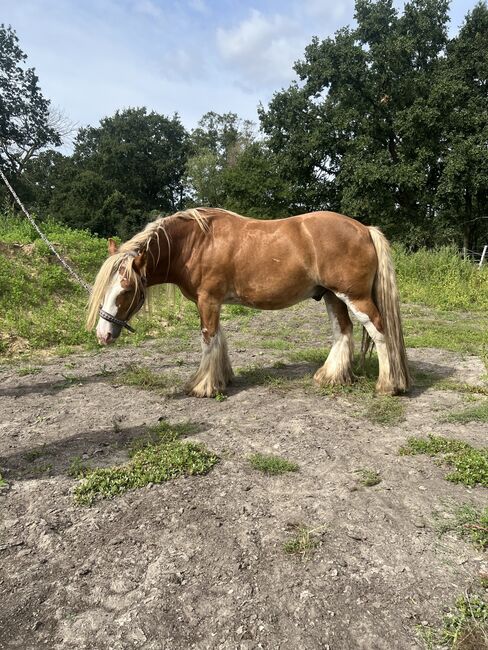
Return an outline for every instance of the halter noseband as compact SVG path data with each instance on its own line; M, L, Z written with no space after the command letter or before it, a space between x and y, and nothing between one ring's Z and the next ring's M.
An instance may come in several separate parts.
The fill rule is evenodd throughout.
M126 328L129 332L134 333L135 329L130 326L127 321L122 320L117 318L113 316L109 313L100 308L99 313L100 318L113 323L122 327Z
M127 320L122 320L117 318L109 313L105 311L100 306L99 313L99 317L107 321L111 322L123 328L126 328L130 333L135 333L135 329L129 325ZM142 306L144 304L145 298L144 294L143 294L135 311L138 311Z

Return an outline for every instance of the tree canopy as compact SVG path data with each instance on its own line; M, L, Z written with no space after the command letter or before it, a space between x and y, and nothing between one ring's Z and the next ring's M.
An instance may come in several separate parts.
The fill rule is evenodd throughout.
M48 145L61 145L60 134L50 118L49 101L42 95L34 68L25 68L26 56L19 47L17 35L13 29L1 23L0 28L0 163L3 169L17 174L21 172L26 163Z
M389 235L416 244L435 244L452 235L452 219L446 220L447 204L440 195L452 202L457 191L448 191L451 166L469 168L471 159L477 155L477 167L480 171L486 163L486 83L487 49L480 44L488 39L486 3L478 5L457 37L449 41L447 33L448 7L446 0L413 0L405 5L403 15L394 8L392 0L357 0L355 17L358 27L341 29L334 38L314 39L306 49L304 59L294 66L299 79L288 88L275 94L267 109L261 108L260 117L270 147L280 158L282 172L294 187L293 202L296 209L332 208L383 227ZM470 144L467 129L476 141Z
M156 212L166 214L191 205L214 205L264 219L320 209L336 210L383 228L387 235L412 247L453 243L471 248L485 244L488 238L488 9L484 1L475 6L456 35L448 37L448 0L409 0L400 11L391 0L355 0L355 27L343 27L332 38L313 38L294 68L297 77L290 86L275 93L268 105L258 109L261 130L235 113L207 112L189 133L176 115L168 117L142 107L121 110L101 120L99 125L80 128L69 156L48 147L59 144L59 134L49 123L49 101L43 98L33 69L25 69L25 59L12 28L0 27L0 163L15 172L26 203L75 227L85 227L102 235L128 236Z

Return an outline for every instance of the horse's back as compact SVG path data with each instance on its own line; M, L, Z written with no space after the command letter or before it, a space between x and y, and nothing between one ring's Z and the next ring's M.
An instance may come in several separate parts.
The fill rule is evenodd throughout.
M232 288L231 295L262 308L281 308L276 305L291 304L304 298L315 295L317 287L347 293L350 287L368 286L372 284L377 264L375 250L367 227L351 218L332 212L315 212L274 220L261 220L248 218L221 210L208 209L206 213L212 233L212 243L207 252L205 264L213 267L221 283L225 277Z

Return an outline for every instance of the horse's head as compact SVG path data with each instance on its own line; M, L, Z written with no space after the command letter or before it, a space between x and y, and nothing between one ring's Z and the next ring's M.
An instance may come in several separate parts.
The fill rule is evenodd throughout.
M127 321L138 312L144 303L146 294L145 259L145 252L139 254L131 253L118 253L114 240L109 240L109 252L111 256L106 260L97 277L90 301L87 327L92 328L98 314L99 318L96 330L98 340L100 344L106 345L115 341L124 327L131 331L135 331L128 325Z

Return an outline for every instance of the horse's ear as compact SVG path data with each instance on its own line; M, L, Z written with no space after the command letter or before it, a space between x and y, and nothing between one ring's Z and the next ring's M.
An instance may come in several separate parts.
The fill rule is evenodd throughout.
M113 238L109 238L108 241L108 251L109 255L114 255L117 251L117 245L114 239Z

